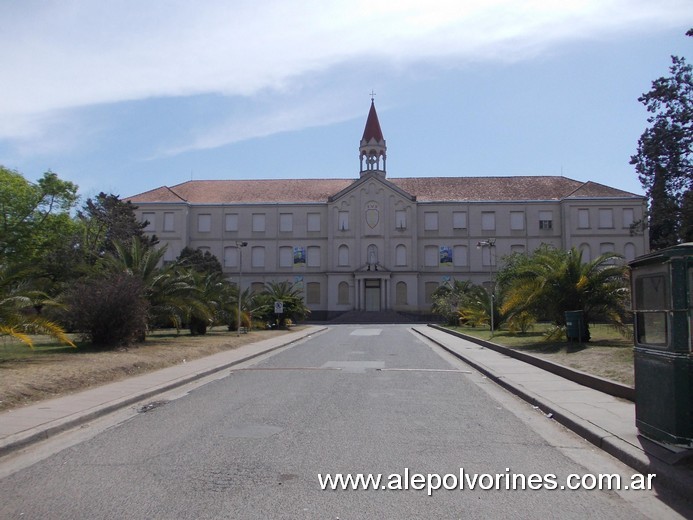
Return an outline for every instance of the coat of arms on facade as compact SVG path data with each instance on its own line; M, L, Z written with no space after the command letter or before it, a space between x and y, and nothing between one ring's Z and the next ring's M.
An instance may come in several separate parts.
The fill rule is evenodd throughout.
M366 204L366 209L365 213L366 221L367 225L372 229L376 227L379 221L379 212L378 203L374 201L371 201Z

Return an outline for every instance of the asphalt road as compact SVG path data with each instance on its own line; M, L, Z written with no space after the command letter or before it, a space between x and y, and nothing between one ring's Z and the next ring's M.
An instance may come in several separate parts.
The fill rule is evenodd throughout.
M320 490L318 473L380 473L388 483L391 475L420 474L488 474L554 474L559 486L570 473L580 475L615 468L610 460L561 429L525 405L505 395L465 365L440 352L404 326L338 326L205 385L177 399L152 407L98 434L0 480L0 518L47 519L99 519L316 518L325 519L378 518L586 518L637 519L653 507L648 516L667 517L668 509L657 509L650 494L630 491L628 495L596 490L436 490L428 497L426 490Z

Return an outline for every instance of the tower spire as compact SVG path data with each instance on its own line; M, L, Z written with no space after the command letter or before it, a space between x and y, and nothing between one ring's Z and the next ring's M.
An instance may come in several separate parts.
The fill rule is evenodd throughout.
M360 175L362 176L367 173L374 172L386 177L386 143L380 125L374 103L375 92L371 92L371 104L363 134L360 144Z

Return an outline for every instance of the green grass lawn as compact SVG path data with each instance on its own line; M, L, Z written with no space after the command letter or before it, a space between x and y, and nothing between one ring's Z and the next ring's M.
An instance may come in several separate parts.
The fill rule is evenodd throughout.
M590 325L591 341L581 344L562 341L546 341L545 334L552 328L551 324L545 323L534 324L533 330L524 334L510 332L506 330L496 330L492 338L488 327L448 327L460 332L505 346L522 350L541 352L549 352L563 350L572 350L577 351L590 346L598 346L620 348L633 348L632 338L626 338L612 327L604 324L596 324Z
M590 325L591 341L582 344L563 341L545 341L545 333L551 328L551 324L539 323L527 334L513 333L506 330L496 330L492 338L488 327L448 327L453 330L546 359L550 361L632 386L634 381L633 372L633 340L623 336L612 327L602 324Z

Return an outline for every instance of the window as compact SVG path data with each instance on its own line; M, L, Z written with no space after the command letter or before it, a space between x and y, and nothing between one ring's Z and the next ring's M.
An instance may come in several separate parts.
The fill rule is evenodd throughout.
M306 304L320 304L320 283L316 282L310 282L306 284Z
M424 287L425 289L424 293L425 299L425 303L430 305L433 301L433 294L437 288L438 287L438 283L434 282L426 282Z
M396 288L395 301L396 305L407 305L407 284L402 281L396 283Z
M431 231L438 230L438 212L424 212L424 230Z
M454 266L468 266L468 250L467 246L461 245L456 245L453 249L453 262Z
M496 229L495 218L495 212L482 212L482 219L481 226L483 231L493 231Z
M307 213L307 232L319 232L321 229L321 221L319 213Z
M453 229L467 229L467 213L460 211L453 211Z
M155 213L151 212L145 212L143 213L142 214L142 221L143 223L147 223L146 228L145 226L144 231L155 231Z
M600 246L600 255L606 254L615 252L615 244L613 243L601 243ZM611 264L615 263L616 259L612 258L606 261L606 263Z
M338 249L338 266L349 266L349 249L347 245L340 245Z
M279 267L293 267L293 248L290 246L280 246L279 249Z
M625 244L624 251L624 257L627 262L629 262L635 259L636 255L636 248L634 244L629 242Z
M251 263L252 267L257 268L261 268L265 266L265 248L261 246L256 246L251 248Z
M615 251L615 248L614 243L605 242L600 244L600 254L602 254L611 253Z
M265 287L264 283L260 282L252 282L250 286L251 292L253 294L258 294L264 291Z
M554 227L552 223L553 219L552 211L539 211L539 230L550 230Z
M238 214L226 214L225 217L225 230L228 231L238 231Z
M613 211L610 207L606 209L599 209L599 228L604 229L609 229L613 228Z
M668 335L667 310L669 306L669 297L665 275L661 273L635 277L635 297L634 305L636 313L636 331L637 343L664 347L668 345Z
M633 208L624 208L623 211L623 227L626 228L630 228L630 227L634 222L634 212Z
M482 259L482 266L496 266L496 254L495 247L487 247L481 247Z
M199 214L198 217L198 232L211 232L211 214Z
M342 231L346 231L349 230L349 212L345 211L339 211L338 214L338 230Z
M402 244L398 244L395 249L395 266L407 266L407 255L406 246Z
M265 232L265 214L261 213L252 214L252 232Z
M320 267L320 246L308 246L307 249L307 267Z
M175 260L175 255L172 249L170 247L165 250L163 258L163 264L166 265L172 264Z
M579 248L582 253L582 263L586 263L591 261L591 248L589 244L585 243L582 243Z
M239 249L235 247L224 247L224 267L238 267L239 263L238 261L239 253Z
M349 287L348 283L343 281L338 284L337 299L337 304L342 305L349 305Z
M293 227L293 215L290 213L281 213L280 215L279 232L291 232Z
M589 220L589 209L578 209L578 229L587 229L590 227Z
M525 246L521 244L514 244L516 245L511 245L511 253L524 253L525 251Z
M511 230L525 230L525 221L524 212L520 211L510 211L510 226Z
M406 229L407 225L406 218L406 211L404 210L396 210L395 213L395 225L396 229L401 230L402 230Z
M425 246L424 253L424 265L427 267L438 267L439 261L439 248L436 244L431 246Z
M163 231L166 232L171 232L175 230L174 224L175 220L174 217L175 216L173 212L165 212L164 214L164 218Z

